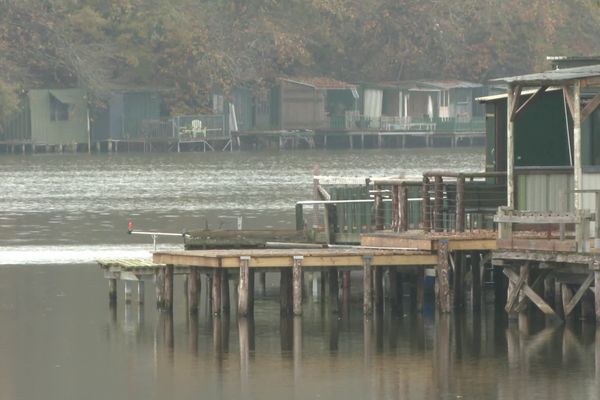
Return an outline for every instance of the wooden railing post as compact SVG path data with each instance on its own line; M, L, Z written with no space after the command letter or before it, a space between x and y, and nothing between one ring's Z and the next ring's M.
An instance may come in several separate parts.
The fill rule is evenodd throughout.
M459 175L457 179L456 190L456 232L464 232L465 228L465 176Z
M383 230L384 226L384 218L383 199L382 190L380 185L375 185L374 187L375 191L374 195L375 211L375 230Z
M431 232L430 206L430 202L429 187L430 181L429 177L423 175L422 192L422 228L424 232Z
M443 224L442 218L443 194L443 181L442 176L436 174L434 185L434 201L433 220L434 232L441 232Z
M398 226L400 232L404 232L408 230L408 220L409 216L408 209L408 189L406 185L400 184L398 192L398 198L399 206L398 210L399 216L399 228Z

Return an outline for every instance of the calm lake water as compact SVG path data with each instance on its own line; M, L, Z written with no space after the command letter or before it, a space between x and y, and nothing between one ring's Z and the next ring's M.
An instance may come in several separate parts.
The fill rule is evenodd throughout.
M397 150L391 151L198 154L0 157L0 399L285 399L599 399L600 391L600 331L593 325L575 321L569 326L546 326L543 321L531 321L528 326L510 323L488 303L480 315L437 316L430 305L422 316L413 314L408 307L398 315L385 314L367 321L362 318L360 293L356 293L349 315L334 315L322 299L308 299L302 319L280 319L276 278L268 282L267 295L257 297L254 321L237 320L233 309L232 317L213 320L207 312L207 299L203 297L199 318L190 319L185 311L182 280L177 279L173 318L155 311L151 284L146 286L146 306L124 305L121 300L115 310L108 309L107 285L93 259L108 257L140 257L152 250L147 238L126 235L127 218L132 218L138 229L180 232L184 229L234 227L236 215L242 215L245 227L293 228L294 201L311 198L313 165L320 163L322 175L360 176L409 175L435 169L471 171L483 169L483 153L471 150ZM162 248L181 248L178 240L161 241ZM359 276L353 287L360 287Z

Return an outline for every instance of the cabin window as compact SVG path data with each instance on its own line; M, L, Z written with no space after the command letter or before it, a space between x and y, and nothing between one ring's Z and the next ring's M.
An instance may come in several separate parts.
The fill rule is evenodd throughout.
M67 121L69 118L69 104L62 102L55 97L51 95L50 98L50 121Z

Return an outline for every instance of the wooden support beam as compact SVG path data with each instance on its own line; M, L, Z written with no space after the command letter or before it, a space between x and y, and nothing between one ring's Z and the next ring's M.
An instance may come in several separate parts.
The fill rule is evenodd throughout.
M456 187L456 232L464 232L465 226L465 198L464 194L465 186L465 177L461 175L457 178Z
M364 256L363 259L363 313L368 316L373 314L373 296L372 287L373 289L372 280L373 268L371 264L372 260L372 256Z
M512 313L519 297L520 292L525 282L525 276L520 275L516 282L513 283L512 287L508 296L507 303L505 309L507 313ZM508 271L514 272L506 267L503 272L510 280L510 276Z
M138 302L140 305L144 304L145 300L145 287L143 279L139 279L137 282Z
M434 232L441 232L443 229L443 222L442 218L443 216L442 212L443 202L443 180L442 176L436 175L434 183L434 199L433 220Z
M521 290L525 296L529 297L530 299L544 314L552 316L556 316L555 312L535 291L531 289L529 285L525 283L526 276L524 275L519 276L513 271L509 269L504 269L504 273L515 286L515 292L519 292L519 290L516 290L520 281L523 280L521 283Z
M374 271L374 289L375 307L375 311L378 315L383 313L383 270L381 267L376 267Z
M198 291L198 283L199 281L198 276L198 272L197 268L191 267L190 266L190 270L187 281L188 310L191 315L197 314L198 310L198 298L199 300Z
M161 267L156 270L155 275L155 286L156 302L157 308L161 309L164 305L164 284L165 268Z
M423 176L422 189L422 206L421 210L422 216L421 221L422 219L422 230L425 232L431 232L430 205L430 196L429 192L430 180L428 176Z
M164 293L165 298L164 301L165 302L164 307L168 312L172 311L173 307L173 297L174 265L167 265L165 272L165 276L164 285L165 286Z
M600 270L595 270L594 273L594 277L595 285L594 289L595 301L595 306L596 324L600 323ZM600 348L600 343L597 343L597 347ZM599 332L600 331L600 327L598 327Z
M575 294L564 308L565 317L567 317L573 310L582 297L591 285L594 280L594 272L590 272L583 283Z
M248 316L249 312L249 272L250 274L249 268L250 256L240 256L240 266L238 288L238 317L244 317Z
M534 281L530 286L532 290L537 291L543 284L545 279L550 272L550 270L541 270L538 275ZM518 304L514 308L514 312L521 312L525 310L529 298L525 296L519 300Z
M331 310L334 314L339 312L339 285L338 268L330 268L328 272L329 288L329 295Z
M600 92L593 97L593 98L583 109L581 112L581 120L582 122L597 109L600 104Z
M481 308L482 286L480 257L478 252L471 252L471 277L472 275L471 284L471 306L474 311L479 311Z
M293 277L293 311L294 315L298 316L302 315L302 264L303 256L293 256L293 267L292 271Z
M440 240L438 243L438 252L437 250L438 262L436 268L436 276L438 288L438 294L437 303L439 308L442 313L447 313L451 311L451 293L449 271L449 260L448 240Z
M222 302L222 292L221 288L222 280L221 278L222 270L221 268L214 268L212 274L212 312L213 316L220 316L221 312Z
M425 268L418 268L415 273L416 289L416 300L415 298L416 305L416 311L420 313L424 310L424 303L425 281ZM402 299L399 300L402 301Z
M575 112L574 105L573 95L568 85L564 85L562 86L563 96L567 104L570 113L572 117L573 116Z
M113 278L109 278L111 279L108 279L109 293L109 305L114 306L112 305L116 305L117 301L117 280Z
M280 268L280 312L282 316L290 316L293 310L292 303L292 271L288 268Z
M514 112L513 119L517 117L527 106L531 104L535 101L547 90L548 86L541 86L536 92L529 96L527 100ZM518 102L515 103L518 104Z
M514 122L517 112L519 105L519 101L522 89L522 86L518 85L513 89L513 88L509 88L509 90L513 90L513 97L514 101L510 103L510 111L509 115L510 121Z
M230 302L229 276L229 271L223 268L221 275L222 285L221 283L222 297L222 312L226 315L230 315L230 311L231 307Z
M389 289L389 300L392 312L392 313L396 313L399 309L398 305L400 300L399 298L398 283L398 270L393 267L388 267Z

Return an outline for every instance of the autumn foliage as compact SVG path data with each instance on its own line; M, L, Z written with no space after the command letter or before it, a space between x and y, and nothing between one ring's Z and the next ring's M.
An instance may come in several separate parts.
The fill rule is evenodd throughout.
M600 11L594 0L329 0L0 0L0 119L14 107L19 93L28 88L84 86L95 96L101 97L113 91L150 88L160 90L171 112L195 112L205 110L215 87L225 92L234 85L264 87L281 75L326 76L348 81L391 81L415 78L456 78L479 81L498 76L527 72L546 67L545 55L591 55L600 51Z

